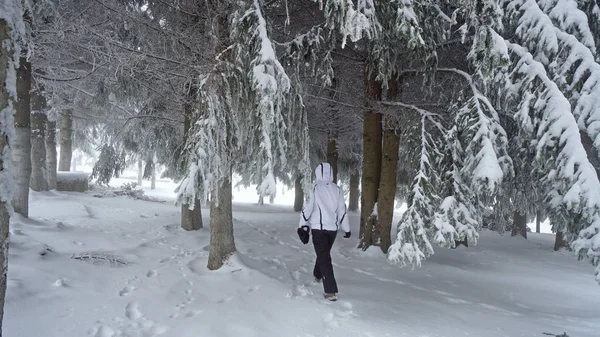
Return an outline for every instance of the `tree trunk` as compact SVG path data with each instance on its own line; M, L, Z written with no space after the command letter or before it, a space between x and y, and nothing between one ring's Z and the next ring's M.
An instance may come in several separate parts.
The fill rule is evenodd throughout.
M358 172L354 172L350 177L350 181L349 202L349 208L347 208L351 211L354 211L358 209L359 201L359 193L360 177Z
M527 219L526 215L522 215L519 211L515 211L514 214L513 222L512 231L511 235L514 236L520 235L527 239Z
M558 231L556 234L555 239L554 251L557 251L561 249L562 248L569 248L567 243L564 239L564 236L562 231Z
M11 161L10 152L11 143L14 139L10 138L11 134L8 129L12 129L13 124L12 115L12 110L7 108L9 105L9 94L5 85L8 81L7 76L9 72L9 61L13 57L11 44L17 42L11 40L10 28L1 15L0 18L0 44L0 122L0 154L0 185L3 191L8 187L12 185L11 179L13 178L10 166L6 162ZM0 277L0 337L2 334L2 320L4 312L4 308L7 279L8 257L8 240L10 216L7 203L11 202L10 195L3 195L0 199L0 261L2 270ZM10 87L14 84L8 83Z
M232 210L232 189L231 178L227 178L222 184L219 191L218 200L213 197L211 202L210 221L210 248L208 262L208 270L214 270L219 269L230 255L234 253L236 249L234 241Z
M216 154L226 161L227 172L223 172L224 178L217 188L217 191L211 191L210 232L210 248L207 266L209 270L215 270L220 268L228 257L236 251L234 240L232 206L232 163L230 158L233 158L232 133L232 127L229 115L226 110L223 115L224 129L212 130L214 132L225 132L226 140L226 147L220 149ZM232 51L228 50L231 43L229 38L231 30L229 18L229 4L227 1L217 0L213 2L209 2L216 16L213 22L212 31L215 37L215 55L221 55L222 59L232 60L233 56ZM228 90L225 88L220 88L220 90Z
M399 138L394 127L394 123L386 122L386 127L383 137L383 152L381 168L381 177L379 185L378 206L378 221L373 242L378 245L384 253L387 253L388 249L391 244L391 232L394 210L394 204L396 192L397 168L399 156Z
M538 211L536 213L536 233L540 233L541 231L541 213L542 212Z
M394 210L394 206L396 191L397 169L399 157L399 137L397 133L397 123L389 117L385 117L384 124L381 165L381 171L377 204L378 206L378 220L373 240L374 244L378 245L385 254L391 245L391 232ZM397 76L393 75L388 82L387 100L392 101L396 99L399 89Z
M377 216L374 211L376 207L381 170L382 142L382 116L372 107L366 109L364 115L363 138L363 155L361 197L361 216L359 238L359 248L365 250L374 244L373 239L373 233L377 227ZM377 74L370 74L365 68L365 95L367 100L367 104L372 101L380 101L382 93L381 83L375 80Z
M182 214L181 227L185 230L189 231L202 229L203 227L200 202L198 198L195 199L194 209L191 211L187 205L182 205Z
M334 136L330 133L327 146L327 162L331 165L333 172L333 182L337 184L338 180L337 178L338 168L338 160L339 154L338 156L337 140L335 136Z
M60 127L60 150L59 171L70 171L71 167L72 155L72 149L73 109L64 109L61 114Z
M182 204L181 223L182 228L187 231L196 230L203 228L201 205L199 198L195 198L193 210L190 210L188 204ZM196 100L197 91L194 86L188 86L187 100L184 106L184 143L187 143L192 124L193 114L193 105Z
M15 212L20 214L27 219L28 216L29 202L29 188L31 173L31 123L30 119L31 113L30 99L31 79L31 63L27 62L26 58L20 57L20 66L17 72L17 91L18 99L15 103L15 138L12 145L13 172L14 176L15 186L12 204Z
M580 131L580 138L583 146L585 150L589 161L595 169L598 178L600 178L600 159L597 151L593 143L593 141L584 131Z
M137 184L140 186L144 185L143 184L143 170L144 172L143 165L143 161L140 159L138 159L138 169Z
M153 161L152 165L151 178L151 190L157 189L156 188L156 161Z
M46 106L46 101L42 94L42 89L40 88L32 92L31 97L31 108L32 112L31 119L32 126L31 137L31 154L32 172L30 180L30 186L33 191L48 191L48 186L46 166L46 152L45 135L46 131L47 117L44 111Z
M295 190L294 211L297 212L301 212L303 208L304 196L304 192L302 188L302 177L298 176L295 181Z
M48 180L48 188L51 190L55 190L57 187L57 159L56 136L56 122L52 121L48 121L47 124L46 147L46 160Z

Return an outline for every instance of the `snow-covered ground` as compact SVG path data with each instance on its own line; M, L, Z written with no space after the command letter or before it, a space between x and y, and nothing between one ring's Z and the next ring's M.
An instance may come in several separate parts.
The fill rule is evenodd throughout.
M5 337L182 337L323 336L496 337L543 336L544 332L559 334L566 331L571 337L600 337L600 286L594 282L593 269L587 262L577 262L570 252L552 252L553 234L531 234L529 240L501 236L484 231L477 246L452 250L440 249L418 270L402 269L387 263L382 254L375 249L365 252L357 251L358 213L350 217L354 235L351 239L338 238L333 251L333 260L340 290L339 302L331 303L322 300L322 286L311 283L314 253L311 245L302 245L295 234L298 217L287 205L254 205L254 194L237 192L234 207L235 234L238 251L227 266L216 272L206 270L209 238L208 209L203 209L205 228L194 233L179 229L179 209L172 205L174 184L158 180L157 189L146 193L169 201L164 203L141 201L118 197L96 198L94 190L84 194L55 192L32 193L30 219L16 218L12 222L6 311L4 323ZM129 180L127 176L114 182L115 187Z

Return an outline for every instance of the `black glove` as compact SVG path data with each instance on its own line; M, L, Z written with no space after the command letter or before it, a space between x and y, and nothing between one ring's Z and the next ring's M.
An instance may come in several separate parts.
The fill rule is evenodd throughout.
M310 231L310 227L305 225L299 228L298 228L297 232L300 239L303 244L307 244L309 241Z
M344 238L350 238L351 236L351 232L346 232L344 236Z

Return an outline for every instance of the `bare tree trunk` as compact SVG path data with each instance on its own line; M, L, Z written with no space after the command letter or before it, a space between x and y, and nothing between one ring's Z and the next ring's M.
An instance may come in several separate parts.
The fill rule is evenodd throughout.
M295 190L294 211L297 212L301 212L303 208L304 196L304 192L302 188L302 177L298 176L295 181Z
M152 165L151 180L151 190L157 189L156 188L156 162L154 161Z
M219 269L230 255L234 253L236 249L234 241L232 210L232 189L231 178L228 179L222 183L217 200L213 197L211 202L210 223L210 248L208 262L208 270L214 270Z
M373 239L373 234L377 226L377 216L374 212L378 196L378 191L381 171L382 141L382 116L373 108L369 108L364 112L363 151L361 209L361 216L359 238L359 248L365 250L374 244ZM365 95L367 100L367 104L372 101L380 101L382 94L381 82L376 81L376 74L369 74L365 68Z
M380 247L383 253L386 253L391 245L391 232L394 210L394 206L396 191L397 169L399 157L399 137L397 133L397 123L388 117L384 117L384 124L381 166L381 174L379 184L378 203L378 221L373 242ZM388 82L387 100L391 101L395 100L398 94L399 89L397 76L393 75Z
M143 161L140 159L138 159L138 169L137 184L140 186L144 185L143 184Z
M520 235L527 239L527 219L526 215L522 215L519 211L515 211L514 214L513 222L512 231L511 235L514 236Z
M60 127L60 150L59 171L71 171L72 151L72 145L73 111L72 109L64 109L61 114Z
M554 252L555 251L557 251L561 249L562 248L568 248L568 244L567 243L564 239L564 236L562 231L557 231L555 238Z
M394 209L394 205L396 190L397 168L399 156L399 138L392 123L386 123L386 127L383 137L383 152L381 168L381 177L379 185L378 206L378 222L373 242L378 245L385 254L391 245L391 232Z
M232 158L231 154L232 148L232 129L231 122L226 115L224 116L226 143L228 146L220 151L218 154L227 160L227 171L224 175L224 179L218 187L218 192L215 196L215 191L211 191L210 232L210 248L207 266L209 270L214 270L219 269L227 258L236 251L234 240L232 208L232 164L228 158ZM227 50L230 44L229 35L231 31L230 22L228 19L228 1L216 0L214 2L210 2L216 15L212 27L212 32L216 38L215 55L221 55L225 59L230 59L234 56ZM221 88L223 91L228 89Z
M42 94L41 88L32 92L31 97L31 105L32 111L31 120L32 124L31 139L31 154L32 172L30 180L30 186L33 191L48 191L48 186L46 166L46 151L45 138L47 117L44 111L46 106L46 101Z
M593 140L584 132L580 130L580 136L582 144L586 152L588 159L594 168L596 172L598 177L600 178L600 159L597 151L593 144Z
M540 233L541 231L541 213L542 212L538 211L536 213L536 233Z
M181 223L182 228L187 231L203 229L201 206L200 200L196 197L194 204L193 210L190 210L188 204L182 204ZM188 86L187 100L184 106L184 143L187 143L192 124L193 112L193 103L196 102L197 89L193 86Z
M203 227L200 201L196 197L193 210L190 210L187 205L182 205L182 218L181 227L185 230L189 231L202 229Z
M47 124L46 147L46 159L48 182L48 188L51 190L55 190L57 187L57 159L56 136L56 122L52 121L48 121Z
M327 162L331 165L333 172L333 182L337 184L338 180L337 178L338 168L338 159L339 155L338 154L337 141L336 137L332 134L330 133L327 146Z
M12 128L12 125L6 125L6 122L13 123L11 115L13 111L5 109L9 106L9 94L6 87L9 61L13 56L12 54L10 30L6 21L0 16L0 50L0 119L5 123L0 123L0 171L6 174L0 174L0 184L4 188L11 185L12 173L9 165L5 162L13 159L8 156L13 138L9 139L11 133L5 128ZM0 337L2 334L2 321L4 309L7 279L8 257L8 239L10 216L7 203L11 202L10 195L0 197L0 261L2 269L0 277Z
M359 201L359 193L360 177L358 172L354 172L350 177L350 181L349 202L349 208L347 208L351 211L354 211L358 209Z
M14 176L15 186L12 204L15 212L27 218L29 207L29 188L31 173L31 123L30 119L31 113L30 99L31 79L31 63L27 62L26 58L20 57L20 66L17 72L17 91L18 99L15 103L15 138L12 145L13 172Z

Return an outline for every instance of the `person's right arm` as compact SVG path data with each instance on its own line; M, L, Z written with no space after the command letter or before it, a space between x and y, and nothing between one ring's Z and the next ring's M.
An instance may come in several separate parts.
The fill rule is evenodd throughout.
M339 192L338 203L336 212L338 216L338 221L342 230L346 233L346 237L350 237L350 230L348 218L347 214L347 210L346 206L342 189L340 187Z
M314 187L310 195L308 200L304 205L300 215L299 227L305 226L305 225L310 227L309 220L313 211L314 207Z

